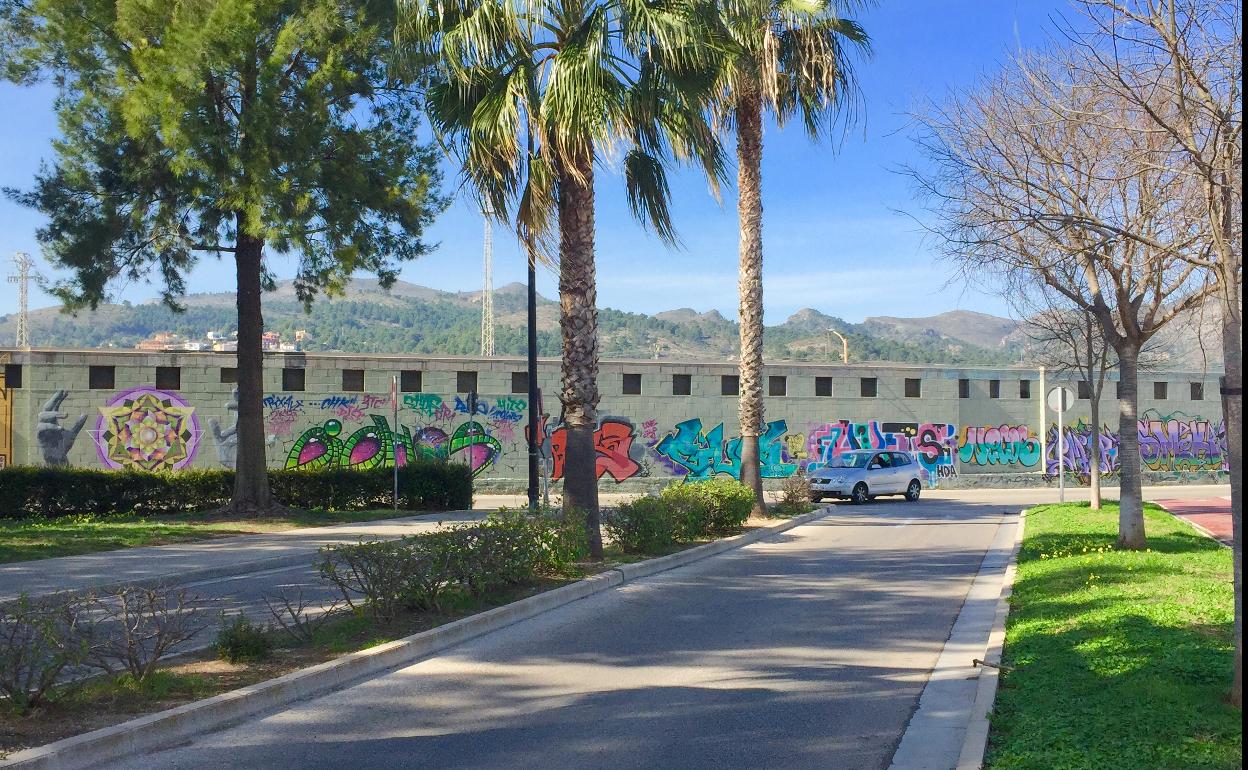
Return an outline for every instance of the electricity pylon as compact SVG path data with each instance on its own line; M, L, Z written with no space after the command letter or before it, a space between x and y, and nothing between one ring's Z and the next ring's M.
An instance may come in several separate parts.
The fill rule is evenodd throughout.
M25 252L16 252L13 260L18 270L17 275L12 275L7 278L7 282L17 284L19 288L19 311L16 338L16 347L20 349L30 349L29 329L28 291L31 271L35 263Z

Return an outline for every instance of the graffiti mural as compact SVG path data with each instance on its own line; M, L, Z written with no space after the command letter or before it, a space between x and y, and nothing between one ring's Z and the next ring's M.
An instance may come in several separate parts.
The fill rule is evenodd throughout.
M405 426L400 426L397 432L392 430L386 417L371 414L372 423L359 428L344 439L342 421L332 418L303 432L287 454L285 468L292 469L346 468L360 469L405 466L409 458L415 456L415 449L410 430Z
M1138 422L1138 434L1142 464L1145 470L1162 472L1228 471L1229 467L1226 451L1225 421L1214 422L1180 413L1163 415L1149 409ZM1093 435L1099 444L1101 455L1100 471L1107 474L1118 472L1120 435L1104 424L1099 430L1081 420L1063 428L1063 466L1074 474L1087 476L1090 472ZM1048 431L1048 447L1045 472L1054 476L1058 471L1057 425L1051 425Z
M618 483L641 473L642 466L639 460L644 460L644 446L634 444L635 432L633 424L625 418L608 416L601 418L593 434L593 443L595 451L595 472L598 480L607 474ZM567 429L562 423L552 428L544 415L539 421L538 434L541 439L539 449L541 456L549 465L550 480L560 480L564 477L567 442ZM526 442L529 434L526 428Z
M1039 438L1031 434L1030 427L1023 425L1002 425L981 427L965 426L959 444L959 462L983 466L1018 465L1031 468L1038 464L1042 452Z
M196 455L201 435L198 418L193 407L175 393L139 387L118 393L101 408L94 436L99 457L105 466L113 469L132 468L151 471L180 469L189 465Z
M860 422L840 421L813 426L808 433L807 450L810 460L808 467L812 469L825 466L842 453L862 449L892 450L914 452L920 463L929 474L929 481L954 474L954 461L958 457L956 432L953 425L945 423L881 423L875 420Z
M674 473L693 480L710 478L718 474L725 474L740 479L741 436L724 439L724 427L721 422L709 432L704 432L700 418L694 418L677 424L674 430L659 440L653 447L654 451L669 464ZM761 471L764 478L785 478L796 472L798 464L787 459L784 441L788 426L784 419L768 422L758 439Z

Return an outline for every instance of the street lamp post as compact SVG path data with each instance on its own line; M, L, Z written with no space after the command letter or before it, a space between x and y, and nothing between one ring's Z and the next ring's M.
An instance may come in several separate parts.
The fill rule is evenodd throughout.
M846 364L849 362L849 351L847 338L835 329L830 328L828 329L829 337L829 356L832 357L832 341L831 336L834 335L840 339L842 343L842 362Z

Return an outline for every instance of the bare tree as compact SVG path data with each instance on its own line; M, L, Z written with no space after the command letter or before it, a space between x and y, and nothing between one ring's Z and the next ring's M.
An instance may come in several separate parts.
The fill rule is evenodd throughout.
M1190 202L1190 178L1168 161L1169 144L1141 109L1084 78L1067 51L1013 61L1003 72L917 117L921 128L917 141L931 162L930 170L910 171L928 197L934 220L930 226L945 252L962 266L968 278L988 272L1041 282L1096 320L1118 359L1120 374L1119 414L1121 482L1118 547L1143 548L1146 544L1142 508L1137 396L1139 356L1146 343L1171 320L1200 303L1216 288L1195 262L1210 251Z
M1029 291L1010 292L1015 311L1023 311L1024 325L1030 344L1030 356L1057 374L1073 374L1086 383L1092 431L1088 439L1090 508L1097 510L1101 509L1101 469L1104 459L1100 444L1100 403L1109 372L1116 367L1116 359L1095 315L1087 310L1071 303L1061 294L1043 284ZM1066 426L1058 425L1057 430L1062 431Z
M1082 56L1077 60L1081 75L1129 105L1146 119L1148 129L1159 134L1168 143L1171 157L1190 179L1194 204L1203 215L1202 231L1209 248L1184 254L1215 282L1222 315L1222 346L1224 369L1222 400L1226 428L1232 504L1236 652L1231 701L1242 706L1242 208L1242 3L1237 0L1082 0L1079 5L1088 24L1068 25L1065 31Z

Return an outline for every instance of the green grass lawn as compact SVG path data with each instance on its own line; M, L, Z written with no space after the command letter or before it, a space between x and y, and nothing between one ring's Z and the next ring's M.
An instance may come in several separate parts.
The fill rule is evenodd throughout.
M1148 551L1113 551L1117 530L1117 505L1096 512L1083 505L1041 506L1028 515L1008 622L1003 664L1014 668L1003 675L993 712L987 768L1131 768L1239 768L1242 754L1241 711L1224 703L1232 672L1233 634L1232 553L1155 506L1146 506Z
M0 563L73 555L141 546L187 542L231 535L273 532L302 527L393 518L397 515L390 509L360 511L299 512L266 519L239 519L192 513L144 517L121 516L103 517L81 516L46 519L0 520ZM402 511L399 516L423 513Z

